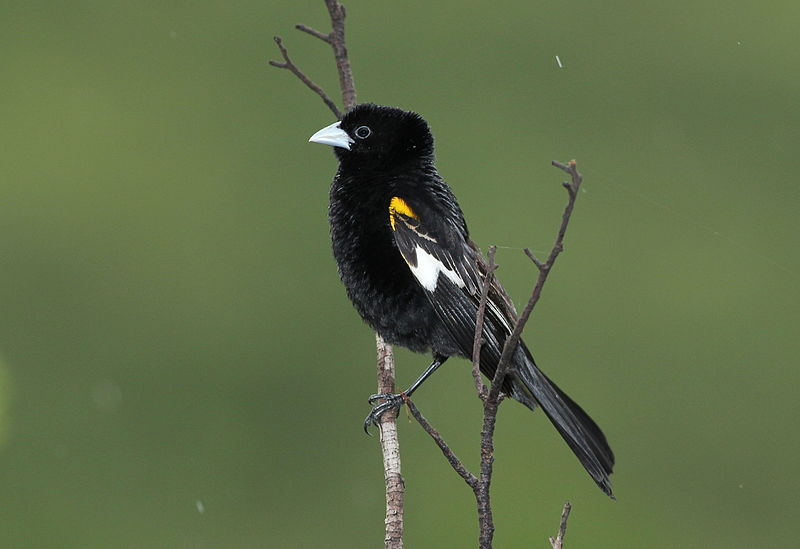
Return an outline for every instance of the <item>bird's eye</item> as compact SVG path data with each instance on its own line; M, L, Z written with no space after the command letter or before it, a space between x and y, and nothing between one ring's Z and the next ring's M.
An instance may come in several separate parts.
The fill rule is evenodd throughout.
M365 139L370 136L372 132L370 128L366 126L359 126L354 132L355 136L360 139Z

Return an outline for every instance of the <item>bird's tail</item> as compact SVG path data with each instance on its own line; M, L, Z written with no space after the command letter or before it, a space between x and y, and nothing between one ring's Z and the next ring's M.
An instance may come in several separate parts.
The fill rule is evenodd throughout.
M584 410L555 385L536 365L527 348L522 343L518 348L514 367L509 375L513 376L511 396L532 409L539 405L576 456L604 493L614 498L609 477L614 466L614 455L599 427Z

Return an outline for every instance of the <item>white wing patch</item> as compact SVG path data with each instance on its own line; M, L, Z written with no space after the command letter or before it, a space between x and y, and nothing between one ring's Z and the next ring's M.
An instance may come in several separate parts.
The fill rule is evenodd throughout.
M423 287L430 292L434 292L438 282L439 274L442 273L455 284L462 288L465 286L463 279L454 271L446 267L442 262L419 246L417 246L415 250L417 266L408 265L412 272Z

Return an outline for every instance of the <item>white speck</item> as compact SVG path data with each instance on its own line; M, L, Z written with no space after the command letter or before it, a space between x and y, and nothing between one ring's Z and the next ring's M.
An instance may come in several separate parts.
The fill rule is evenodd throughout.
M556 54L555 58L559 67L559 68L563 68L563 65L561 61L559 56L557 55Z
M743 484L739 484L738 487L738 488L742 489L743 488Z
M742 42L741 41L737 41L737 45L740 46L742 45Z
M204 514L205 510L205 508L203 502L200 500L196 500L196 506L197 510L200 514Z

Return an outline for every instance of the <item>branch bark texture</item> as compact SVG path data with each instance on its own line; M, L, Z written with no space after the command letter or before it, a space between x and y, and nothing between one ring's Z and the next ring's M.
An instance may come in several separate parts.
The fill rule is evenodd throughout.
M567 526L567 522L571 509L571 504L567 501L563 507L560 523L559 530L555 537L550 537L549 539L552 549L563 549L564 545L564 539Z
M405 486L401 471L401 466L399 440L397 432L396 413L386 413L381 416L380 423L380 440L383 457L386 503L385 528L385 549L398 549L403 547L404 513L404 500ZM378 392L384 394L390 394L395 392L395 373L393 353L392 347L383 341L376 333Z

